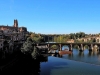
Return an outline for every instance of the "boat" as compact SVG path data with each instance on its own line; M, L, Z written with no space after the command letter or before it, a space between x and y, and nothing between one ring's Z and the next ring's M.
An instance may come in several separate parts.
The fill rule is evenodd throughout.
M59 51L60 56L61 55L66 54L72 54L72 51L68 51L64 50L63 51Z

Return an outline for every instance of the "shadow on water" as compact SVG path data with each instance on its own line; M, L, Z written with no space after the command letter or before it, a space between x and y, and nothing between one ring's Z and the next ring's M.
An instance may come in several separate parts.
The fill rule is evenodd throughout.
M0 75L41 75L39 74L40 70L40 60L33 60L31 57L21 56L16 63L9 68L6 69L0 72Z
M58 62L60 63L56 62L57 63L52 62L54 58L55 61L54 56L53 59L49 59L48 61L48 56L43 56L39 57L39 59L38 60L34 60L30 57L26 56L28 57L24 56L20 56L20 57L17 62L13 65L13 63L11 67L6 69L2 71L0 71L0 75L50 75L51 70L54 69L61 69L61 67L56 67L54 66L66 65L67 63L60 62L62 63Z

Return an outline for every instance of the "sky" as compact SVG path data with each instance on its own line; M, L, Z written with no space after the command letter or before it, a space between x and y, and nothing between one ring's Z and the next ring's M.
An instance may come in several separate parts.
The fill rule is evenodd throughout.
M93 33L93 34L98 33L100 33L100 0L0 0L0 25L7 25L12 26L15 18L16 20L17 18L19 27L23 27L21 26L27 27L27 30L32 32L44 34L67 34L80 32L84 32L88 34Z

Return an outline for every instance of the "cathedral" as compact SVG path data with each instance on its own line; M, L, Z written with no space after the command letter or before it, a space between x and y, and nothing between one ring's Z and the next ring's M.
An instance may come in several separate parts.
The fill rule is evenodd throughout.
M0 30L4 31L8 30L14 32L12 31L21 32L22 31L27 32L27 28L25 27L18 27L18 20L14 20L14 25L12 26L4 25L0 25Z
M0 40L4 39L7 40L20 41L26 38L26 36L25 38L26 34L28 34L27 28L25 27L18 27L18 20L14 20L14 25L12 26L4 25L0 25Z

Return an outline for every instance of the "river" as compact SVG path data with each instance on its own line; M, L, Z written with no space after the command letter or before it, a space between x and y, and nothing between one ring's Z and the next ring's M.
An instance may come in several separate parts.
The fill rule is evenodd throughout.
M41 63L41 71L40 75L99 75L100 73L100 52L96 51L91 51L87 50L87 49L82 52L78 51L80 50L74 49L73 48L73 53L71 54L66 54L59 57L57 56L52 56L54 57L50 56L48 58L48 62L44 63L45 62Z
M87 51L87 49L82 52L78 51L80 50L74 49L73 48L73 53L71 54L67 54L60 56L49 56L41 58L41 61L37 61L35 62L31 60L28 58L21 58L18 63L9 69L4 72L3 75L7 75L5 73L12 75L99 75L100 73L100 52L96 51L91 51L90 53L88 49Z

